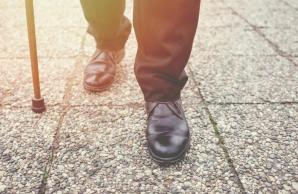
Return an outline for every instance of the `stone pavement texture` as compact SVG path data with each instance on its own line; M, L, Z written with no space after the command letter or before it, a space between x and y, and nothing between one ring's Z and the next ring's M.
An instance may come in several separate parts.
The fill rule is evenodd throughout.
M59 1L36 0L35 3L42 90L47 103L47 112L40 115L32 113L30 109L30 102L32 94L24 2L19 0L0 0L0 185L0 193L251 193L298 193L298 0L202 0L200 22L191 57L187 69L190 79L182 94L188 120L192 130L192 146L184 161L178 164L167 167L161 167L150 160L146 150L144 131L146 117L143 107L142 95L133 74L133 65L136 48L135 36L132 32L126 48L128 54L120 65L116 82L109 91L98 94L87 93L82 87L82 71L95 46L92 38L86 34L86 24L78 1L69 0ZM127 15L132 18L132 1L127 1Z

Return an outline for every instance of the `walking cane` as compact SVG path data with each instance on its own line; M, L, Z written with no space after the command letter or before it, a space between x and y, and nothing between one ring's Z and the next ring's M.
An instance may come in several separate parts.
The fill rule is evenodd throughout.
M36 40L35 28L34 13L33 0L25 0L26 8L26 16L27 22L28 34L30 53L31 64L32 78L33 82L34 96L32 99L32 110L36 113L41 113L45 111L46 110L44 100L41 95L40 86L39 76L38 63L37 51Z

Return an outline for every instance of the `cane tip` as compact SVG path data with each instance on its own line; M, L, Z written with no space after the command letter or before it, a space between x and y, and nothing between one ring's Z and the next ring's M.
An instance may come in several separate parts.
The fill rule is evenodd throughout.
M42 98L38 99L34 98L32 100L32 108L33 112L38 113L43 113L46 109L44 99Z

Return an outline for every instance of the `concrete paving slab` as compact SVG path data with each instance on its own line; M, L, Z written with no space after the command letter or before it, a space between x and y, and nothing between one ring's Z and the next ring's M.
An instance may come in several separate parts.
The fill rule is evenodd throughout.
M298 56L296 57L292 57L289 59L294 60L292 61L296 64L298 64Z
M6 60L0 60L1 69L0 70L0 80L2 84L0 91L2 95L2 101L0 101L0 105L15 106L31 106L31 99L33 96L33 90L31 74L31 67L29 59L8 59ZM74 68L75 64L75 59L46 59L44 58L40 60L40 77L42 93L45 99L47 105L52 105L62 103L65 89L66 83L70 75Z
M201 1L200 15L199 24L199 28L202 27L218 27L216 28L223 27L237 27L241 26L246 25L238 16L234 15L230 9L221 2L219 1L212 1L212 3L209 1Z
M199 23L199 29L202 28L224 28L233 27L246 26L246 24L238 17L232 14L231 10L225 9L220 10L217 12L212 11L214 10L210 10L202 8L201 9ZM218 29L219 31L222 29Z
M26 60L25 59L19 60L14 59L8 60L4 59L0 59L0 67L1 65L0 72L0 80L1 84L0 91L0 103L2 106L2 101L5 97L10 96L11 96L18 86L22 86L20 84L16 85L15 83L22 74L24 72L28 71L30 68L29 64L25 66L24 64L26 64ZM21 65L19 64L23 64L23 65Z
M143 109L126 106L112 107L101 106L97 107L92 107L72 108L65 117L64 123L60 132L60 143L56 158L53 163L47 187L49 193L55 192L70 193L74 192L83 193L101 193L114 192L125 193L129 192L144 193L162 193L169 192L174 193L189 192L210 193L240 193L239 189L235 181L235 177L230 171L227 163L220 148L217 144L217 138L213 135L213 130L206 115L202 109L191 106L186 106L187 114L192 131L192 147L183 163L168 167L161 167L151 161L147 153L144 133L145 121L145 117Z
M285 29L272 29L268 28L262 29L261 30L267 38L271 41L277 46L280 47L278 48L289 56L298 57L298 26L297 28L293 27L295 28ZM297 65L298 67L298 62Z
M204 1L201 1L201 8L205 10L212 10L216 12L217 11L222 10L227 8L225 4L221 1L215 0L208 0Z
M201 84L199 87L203 95L208 102L217 103L246 103L270 101L275 102L289 102L298 100L298 67L292 64L285 59L278 56L267 57L249 56L242 57L222 56L211 55L207 56L197 56L193 54L193 56L190 61L190 65L195 75L194 79Z
M34 113L30 110L25 108L21 109L13 109L1 108L0 111L0 187L0 193L37 193L44 173L44 169L48 161L51 152L50 149L53 138L54 132L57 126L59 115L59 109L57 108L40 115Z
M195 39L193 53L196 53L196 55L205 55L210 54L215 55L213 54L219 55L217 54L224 55L239 55L243 56L252 55L254 56L259 55L272 55L276 53L265 41L262 37L261 37L248 26L244 27L212 28L199 28Z
M229 6L250 22L252 24L259 27L268 27L282 29L287 29L296 28L297 25L295 25L298 18L297 14L295 9L290 9L283 1L275 0L274 1L268 0L264 0L260 1L258 0L244 1L224 0L225 5Z
M62 6L62 9L55 9L55 7L53 7L46 5L36 7L36 26L39 27L49 27L64 28L75 27L73 28L80 27L87 27L87 23L85 20L82 9L78 6L75 7L77 8L70 7L72 8L67 7L70 5L65 4L67 5ZM71 1L74 2L80 2L78 1ZM46 1L41 1L44 2L48 2Z
M59 3L58 1L35 1L35 12L36 28L38 52L39 56L44 57L65 57L74 56L78 53L82 36L85 34L87 25L78 1L65 2L65 6L60 6L59 9L56 9ZM24 1L16 1L10 7L10 3L4 3L0 4L1 11L0 28L1 35L0 36L0 58L23 57L28 57L28 45L27 34L26 17Z
M280 105L273 105L267 104L265 105L230 105L218 106L214 105L210 106L210 110L217 124L219 130L225 141L225 145L229 151L235 167L245 188L248 193L297 193L298 175L298 154L297 150L298 144L298 104Z
M0 5L1 13L0 23L1 21L0 27L4 27L7 28L11 26L18 27L27 25L26 24L26 16L25 7L19 8L7 8ZM6 32L1 30L1 35ZM24 2L26 1L21 1ZM19 19L16 19L17 18Z
M56 8L58 7L60 8L66 5L71 8L77 8L79 5L79 1L68 0L60 1L58 0L48 1L41 0L39 1L34 2L36 6L40 6L44 5L48 6L52 8ZM13 0L9 0L11 1L1 1L0 3L0 7L7 8L23 8L25 4L25 1Z
M59 9L48 3L50 1L37 1L34 5L35 23L37 28L50 27L60 28L77 27L86 27L87 23L84 17L83 12L80 6L76 6L78 1L72 1L73 3L59 7ZM0 5L1 11L1 19L0 17L1 24L0 26L5 27L10 27L19 28L27 25L26 22L26 16L25 5L23 5L24 1L20 1L22 4L22 7L4 8ZM74 2L75 4L76 7L74 7ZM53 1L56 2L58 1Z
M295 0L282 0L291 7L295 9L296 10L298 10L298 2Z
M36 28L37 39L38 57L52 57L59 58L74 57L78 55L80 50L82 38L86 32L86 28L62 28L51 27L47 28ZM25 26L20 26L17 31L15 27L4 28L0 28L1 31L6 31L0 37L0 58L28 58L29 54L29 47L28 43L27 30Z

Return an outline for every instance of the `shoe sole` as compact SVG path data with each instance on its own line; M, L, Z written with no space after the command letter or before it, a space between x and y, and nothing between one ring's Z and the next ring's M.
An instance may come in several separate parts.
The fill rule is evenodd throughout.
M90 92L102 92L108 90L111 86L114 81L114 78L110 83L106 85L101 87L97 87L86 84L85 82L83 83L84 89Z
M184 159L186 154L190 149L191 146L190 141L190 139L186 147L184 148L183 152L182 152L177 156L170 158L162 158L157 156L153 153L149 147L147 148L149 152L149 154L152 160L160 165L169 165L177 163Z
M89 85L84 82L83 85L85 90L89 91L90 92L101 92L105 91L109 89L113 83L115 79L114 78L111 82L103 86L99 87ZM118 58L115 61L116 64L119 64L123 59L125 55L124 49L120 54Z

